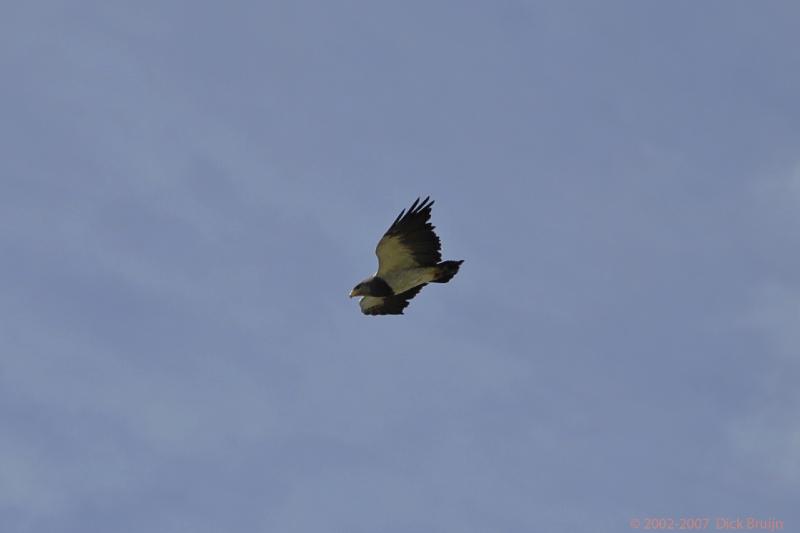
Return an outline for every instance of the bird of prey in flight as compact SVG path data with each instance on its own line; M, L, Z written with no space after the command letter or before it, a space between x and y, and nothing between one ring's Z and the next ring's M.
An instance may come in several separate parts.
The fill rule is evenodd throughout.
M403 314L410 301L427 283L447 283L459 270L462 260L441 261L440 240L434 231L435 227L429 222L433 203L427 196L421 203L419 197L408 209L401 212L380 240L375 251L378 258L378 270L373 276L357 284L350 293L350 297L362 296L359 304L362 312L367 315Z

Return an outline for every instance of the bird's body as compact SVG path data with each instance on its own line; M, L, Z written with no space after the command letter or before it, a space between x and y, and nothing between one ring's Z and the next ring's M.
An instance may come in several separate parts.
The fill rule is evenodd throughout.
M359 304L363 313L369 315L402 314L409 301L428 283L446 283L457 273L462 261L441 261L440 241L429 221L433 202L428 197L420 203L419 197L407 212L403 210L381 239L376 248L379 264L378 270L375 275L360 283L351 291L350 296L363 296Z
M401 269L384 273L383 278L392 289L395 294L401 293L420 285L428 283L435 279L436 273L436 267L417 267L415 268Z

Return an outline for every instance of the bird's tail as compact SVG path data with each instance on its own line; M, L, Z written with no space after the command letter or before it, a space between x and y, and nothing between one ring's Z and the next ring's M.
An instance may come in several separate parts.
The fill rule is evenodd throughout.
M452 279L459 270L460 266L463 262L463 260L451 260L447 261L444 261L435 266L436 269L435 276L432 282L441 283L446 283Z

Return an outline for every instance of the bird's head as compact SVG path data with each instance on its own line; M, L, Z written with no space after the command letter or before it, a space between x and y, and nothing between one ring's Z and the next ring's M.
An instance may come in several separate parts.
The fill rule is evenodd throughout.
M359 282L350 292L349 297L351 298L359 296L368 296L368 286L363 282Z
M350 297L362 296L381 297L386 297L394 294L390 286L383 279L376 276L373 276L359 283L351 290Z

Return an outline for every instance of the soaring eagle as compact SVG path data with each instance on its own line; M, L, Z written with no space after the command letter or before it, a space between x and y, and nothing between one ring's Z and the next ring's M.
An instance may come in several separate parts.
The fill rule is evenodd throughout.
M403 314L410 301L428 283L447 283L458 271L463 260L441 261L440 240L434 232L435 227L429 222L433 203L427 196L421 203L419 198L412 204L408 211L402 211L378 243L375 252L378 258L378 270L375 275L357 284L350 293L350 297L363 296L359 303L362 312L367 315Z

